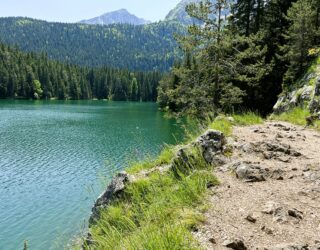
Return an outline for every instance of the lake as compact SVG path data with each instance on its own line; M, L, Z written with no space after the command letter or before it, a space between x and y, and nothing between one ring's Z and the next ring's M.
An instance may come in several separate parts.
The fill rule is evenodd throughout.
M118 171L124 169L130 162L156 155L164 144L173 144L182 137L182 131L178 123L172 119L165 119L155 104L149 103L108 102L100 101L24 101L0 100L0 250L22 249L24 240L28 240L28 245L31 250L54 249L62 249L69 243L72 238L85 231L87 222L94 202L106 186L106 182Z

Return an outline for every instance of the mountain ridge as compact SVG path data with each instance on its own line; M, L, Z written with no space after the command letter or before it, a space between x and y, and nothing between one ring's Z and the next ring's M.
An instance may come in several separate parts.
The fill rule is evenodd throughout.
M105 13L97 17L92 18L79 21L79 23L85 24L96 25L96 24L100 25L121 24L122 24L142 25L151 23L151 21L146 20L142 18L140 18L135 15L130 13L127 9L123 8L118 10Z

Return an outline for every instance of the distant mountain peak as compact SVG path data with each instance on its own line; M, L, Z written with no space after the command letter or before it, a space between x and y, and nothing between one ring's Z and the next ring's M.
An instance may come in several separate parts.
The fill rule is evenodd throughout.
M186 6L192 3L199 3L203 0L181 0L174 9L171 10L166 17L165 20L170 21L177 21L183 24L188 25L192 24L193 23L199 23L199 21L194 19L189 16L185 9L186 9ZM215 3L217 1L215 0L211 0L211 2Z
M132 14L126 9L123 8L115 11L109 12L97 17L91 19L85 20L80 21L80 23L89 24L93 24L91 25L97 24L102 25L106 25L119 23L126 24L141 25L150 23L150 21L145 20L136 16Z

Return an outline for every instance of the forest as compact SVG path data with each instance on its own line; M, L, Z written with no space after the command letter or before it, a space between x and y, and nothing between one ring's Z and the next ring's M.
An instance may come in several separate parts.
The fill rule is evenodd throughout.
M49 58L55 60L83 66L95 67L108 66L114 68L119 68L137 71L165 71L169 70L175 60L180 54L175 40L173 34L180 34L185 32L185 27L177 22L161 22L144 25L115 24L106 26L96 25L56 23L48 22L26 18L8 17L10 18L0 18L0 42L11 45L16 45L22 50L26 52L46 52Z
M320 23L320 0L239 0L235 2L228 0L219 0L215 1L204 1L199 4L191 4L187 7L187 11L191 17L198 19L203 25L190 25L187 35L181 35L178 39L179 44L184 52L184 61L176 62L171 72L162 79L159 87L158 102L163 109L179 115L189 115L203 119L220 112L230 113L235 111L252 110L256 111L263 115L270 113L280 93L294 88L297 81L319 53L320 35L319 29ZM231 14L226 19L223 14L226 10Z
M91 68L62 63L48 59L46 53L37 54L32 52L28 53L21 52L18 48L0 44L0 98L17 98L40 99L48 99L52 98L61 99L72 99L76 100L81 99L106 99L118 101L155 101L157 97L157 89L158 83L161 78L161 73L155 71L147 73L139 72L132 72L128 70L112 69L108 67Z

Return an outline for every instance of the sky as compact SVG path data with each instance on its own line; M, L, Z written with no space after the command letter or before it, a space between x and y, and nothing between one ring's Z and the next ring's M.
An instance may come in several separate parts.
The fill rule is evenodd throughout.
M95 17L105 13L123 8L127 9L128 11L137 16L152 21L157 21L163 19L170 10L175 7L180 0L0 0L0 17L17 16L30 17L42 20L64 22L74 22Z

